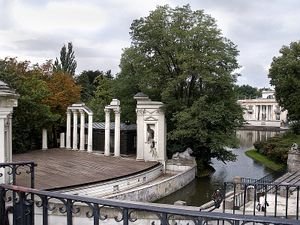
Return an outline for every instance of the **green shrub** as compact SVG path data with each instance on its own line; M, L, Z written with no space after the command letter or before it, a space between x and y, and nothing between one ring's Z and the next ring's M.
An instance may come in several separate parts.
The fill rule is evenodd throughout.
M294 131L289 131L283 134L270 138L266 141L258 141L254 143L254 147L258 152L279 163L285 163L286 165L288 154L288 152L290 148L293 143L296 143L300 144L300 136L292 132Z

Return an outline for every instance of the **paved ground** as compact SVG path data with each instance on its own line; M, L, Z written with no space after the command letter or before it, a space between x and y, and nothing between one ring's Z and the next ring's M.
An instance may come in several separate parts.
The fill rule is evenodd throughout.
M19 154L13 155L13 162L22 161L33 161L38 164L35 175L35 188L47 190L93 183L98 182L105 181L129 175L148 169L156 165L156 162L147 162L137 161L131 158L123 158L107 157L103 155L95 153L91 153L59 149L50 149L45 151L41 150L38 150L23 154ZM29 176L23 171L21 175L17 179L17 184L20 185L29 186Z

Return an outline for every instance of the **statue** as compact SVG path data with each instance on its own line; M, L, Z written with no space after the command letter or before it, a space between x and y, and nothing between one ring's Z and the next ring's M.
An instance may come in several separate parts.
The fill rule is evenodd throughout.
M298 147L298 144L297 143L293 143L290 149L289 153L300 153L300 151Z
M150 124L147 124L147 143L150 144L150 152L152 155L152 157L157 158L157 152L155 146L155 142L154 137L155 133L153 129L150 126Z
M179 159L185 159L190 160L194 158L190 155L193 153L193 152L191 148L187 148L185 151L180 153L181 152L175 152L177 153L173 154L172 159L178 160Z

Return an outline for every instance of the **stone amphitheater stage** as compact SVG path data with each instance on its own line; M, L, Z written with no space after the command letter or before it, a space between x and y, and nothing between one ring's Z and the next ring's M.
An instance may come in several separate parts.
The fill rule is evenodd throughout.
M35 188L45 190L57 190L65 188L75 187L113 180L115 179L133 175L151 169L159 164L156 162L149 162L137 161L133 158L127 157L119 157L105 156L96 152L90 153L85 152L61 149L50 149L46 150L37 150L22 154L13 154L13 162L26 161L33 161L38 164L35 170ZM17 177L17 185L29 186L30 178L23 170L22 174Z

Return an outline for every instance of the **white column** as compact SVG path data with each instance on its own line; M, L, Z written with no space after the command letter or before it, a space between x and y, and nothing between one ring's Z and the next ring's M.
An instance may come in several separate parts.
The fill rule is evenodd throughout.
M66 136L66 147L67 149L71 149L71 111L69 110L67 110L67 121Z
M5 136L4 138L5 130L5 119L4 117L0 117L0 163L4 163L6 162L5 155ZM1 176L0 177L0 184L5 182L7 178L7 174L6 174L4 169L2 168L1 167L0 172L3 175Z
M143 137L144 137L144 122L143 117L144 109L136 109L137 121L136 120L137 128L137 138L136 155L136 160L143 160L144 158L144 143L145 141Z
M104 109L105 113L105 141L104 152L105 156L109 156L110 154L110 109Z
M93 123L93 114L89 114L88 117L88 143L87 150L88 152L92 152L93 150L93 125L92 127Z
M82 151L86 149L84 149L85 145L84 147L85 143L85 125L84 127L85 123L85 112L83 110L79 110L80 114L80 150L82 150Z
M115 157L119 157L120 155L120 107L119 107L115 109L114 108L115 118L115 125L114 142L114 155Z
M76 150L78 150L78 146L77 145L78 141L77 128L78 113L77 110L72 110L73 114L73 148L71 149Z
M60 148L65 148L65 133L60 133Z
M8 136L9 141L8 146L9 155L8 162L12 162L12 113L8 115L8 121L9 125Z
M43 129L42 132L42 150L47 150L48 149L47 142L47 129Z
M259 105L260 109L260 115L259 118L261 122L262 120L262 105Z

